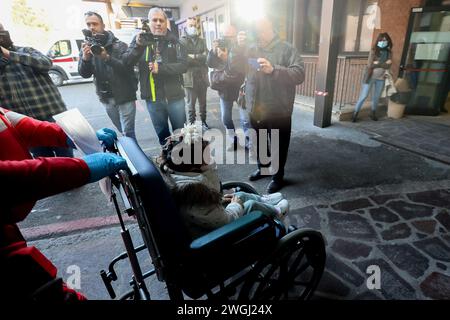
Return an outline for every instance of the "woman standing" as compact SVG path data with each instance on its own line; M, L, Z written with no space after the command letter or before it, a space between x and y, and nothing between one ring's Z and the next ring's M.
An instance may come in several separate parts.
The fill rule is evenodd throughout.
M391 69L392 63L391 59L393 43L388 33L382 33L378 36L375 47L372 49L369 60L359 100L356 105L352 120L354 122L356 122L359 113L372 88L374 88L372 95L372 111L370 117L373 121L377 121L376 110L382 93L385 86L385 77L386 71Z

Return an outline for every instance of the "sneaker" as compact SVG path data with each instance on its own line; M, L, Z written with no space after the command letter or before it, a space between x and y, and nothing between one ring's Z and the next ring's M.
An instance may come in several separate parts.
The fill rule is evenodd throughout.
M273 193L275 194L264 195L261 197L261 201L272 205L276 205L281 201L283 200L283 195L280 193Z
M282 199L277 205L274 206L279 210L279 214L276 216L280 219L284 219L287 215L289 211L289 203L286 199Z

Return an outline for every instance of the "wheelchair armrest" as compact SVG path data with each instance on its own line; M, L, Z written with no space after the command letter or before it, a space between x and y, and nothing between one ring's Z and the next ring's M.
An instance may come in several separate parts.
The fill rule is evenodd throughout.
M203 251L211 249L217 249L225 245L229 245L239 241L246 237L251 232L273 220L273 218L269 217L261 212L255 211L243 217L196 240L191 243L190 249L194 251Z

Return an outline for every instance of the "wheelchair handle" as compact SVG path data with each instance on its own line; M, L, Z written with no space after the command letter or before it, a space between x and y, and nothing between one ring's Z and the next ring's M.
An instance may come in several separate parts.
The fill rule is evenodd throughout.
M101 270L100 274L106 288L112 300L116 298L116 294L112 286L111 282L114 281L112 276L111 273L106 273L105 270Z

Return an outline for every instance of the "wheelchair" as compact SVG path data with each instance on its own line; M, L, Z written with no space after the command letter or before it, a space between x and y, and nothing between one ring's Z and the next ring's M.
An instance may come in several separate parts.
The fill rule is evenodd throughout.
M258 212L253 212L233 222L198 239L192 239L184 224L183 218L171 197L170 191L156 166L144 153L132 138L120 138L116 144L118 154L127 160L129 170L117 173L112 179L113 192L112 199L120 221L122 238L127 251L112 260L107 271L102 270L100 274L107 290L112 299L127 300L151 300L151 296L144 280L154 276L166 285L168 295L171 300L177 302L187 299L216 301L279 300L306 300L311 298L323 274L326 257L324 240L320 232L312 230L297 230L289 232L281 221ZM119 279L114 267L118 262L129 259L133 276L130 282L130 291L118 298L113 287L113 282ZM123 219L124 213L135 218L143 241L142 245L135 247ZM242 182L223 183L223 190L232 189L257 194L256 190L250 185ZM137 254L144 250L149 251L153 269L143 273ZM124 209L120 211L116 191L122 200Z

